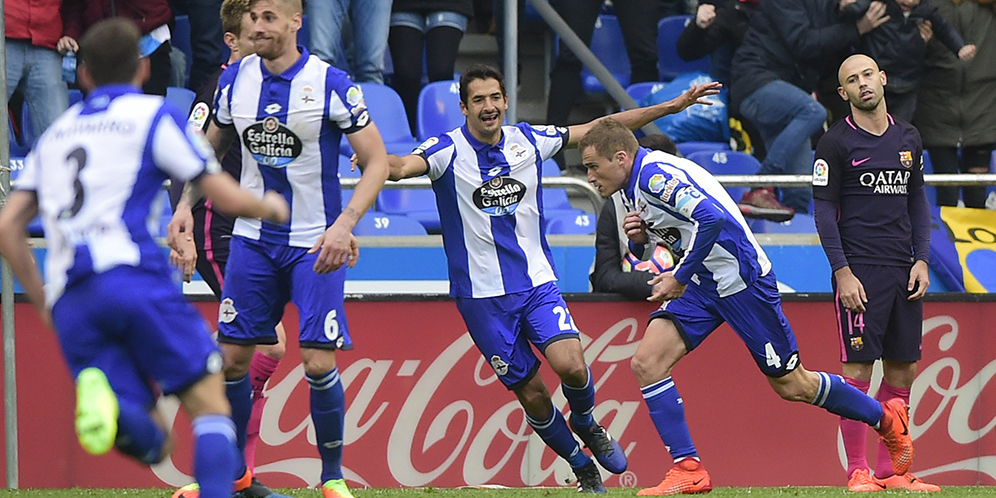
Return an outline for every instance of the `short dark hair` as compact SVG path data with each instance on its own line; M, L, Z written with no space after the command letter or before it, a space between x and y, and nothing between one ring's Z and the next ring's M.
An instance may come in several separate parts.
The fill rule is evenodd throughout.
M654 134L646 135L638 139L638 143L642 147L665 152L676 156L680 156L677 146L670 136L662 133L660 134Z
M113 83L127 83L132 81L137 71L140 57L138 44L141 33L133 21L119 16L100 21L89 28L80 40L80 59L96 86L100 86Z
M468 102L469 83L475 80L481 80L494 79L498 81L502 96L506 96L506 90L504 76L499 70L491 66L479 63L471 66L462 73L460 79L459 84L460 100L466 105Z
M612 118L603 118L596 122L580 140L578 146L579 151L584 152L588 147L593 146L598 155L607 158L612 158L617 151L624 151L632 157L636 154L639 145L631 130Z
M220 14L222 22L223 31L232 33L237 36L241 36L243 20L245 13L249 12L249 0L224 0L221 7Z

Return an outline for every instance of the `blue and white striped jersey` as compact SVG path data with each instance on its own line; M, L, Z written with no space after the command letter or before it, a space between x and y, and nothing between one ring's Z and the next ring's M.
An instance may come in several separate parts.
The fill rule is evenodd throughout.
M194 179L208 170L215 172L221 170L200 130L188 127L185 113L167 103L161 97L142 95L138 89L125 85L108 85L91 91L84 102L74 105L52 124L26 159L25 168L17 184L17 189L36 192L45 230L48 249L45 268L47 305L52 306L68 286L90 275L124 265L169 272L168 261L151 233L158 233L162 202L156 202L164 181L170 177L183 181Z
M635 157L633 169L625 194L628 209L638 211L652 234L664 240L673 241L677 238L676 252L683 255L673 270L675 277L682 283L692 283L723 298L745 289L771 270L770 262L747 225L737 206L720 183L709 173L694 162L665 153L641 148Z
M448 265L451 296L474 298L493 297L528 290L545 283L557 280L546 236L542 202L542 162L551 157L567 143L567 129L550 126L533 127L525 122L514 126L502 126L502 140L496 145L485 144L475 139L465 125L444 135L428 139L414 151L426 159L437 202Z
M228 67L221 76L214 102L216 124L223 126L235 126L242 143L242 171L239 182L243 188L261 197L265 190L273 190L284 196L290 207L290 223L277 224L257 219L239 218L234 225L233 234L277 244L310 248L341 213L341 192L338 176L339 143L343 132L351 133L365 127L370 120L361 90L351 82L345 73L310 55L306 49L299 47L301 55L298 61L278 76L270 73L257 55L250 55Z

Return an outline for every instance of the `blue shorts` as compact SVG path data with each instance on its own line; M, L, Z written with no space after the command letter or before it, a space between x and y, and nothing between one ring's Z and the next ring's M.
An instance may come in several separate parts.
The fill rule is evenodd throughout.
M917 362L921 357L922 331L922 300L908 301L910 293L907 289L911 267L865 265L857 264L849 267L863 285L868 300L863 313L853 313L841 305L836 279L832 279L838 330L841 340L841 362L872 362L881 358L901 362Z
M149 407L154 405L157 392L172 394L182 392L208 374L220 372L222 365L221 355L209 332L203 319L188 303L168 274L127 266L119 266L108 271L85 278L67 289L54 305L52 315L64 356L74 379L84 368L97 367L105 373L115 393L121 398Z
M651 315L651 319L664 318L672 321L682 337L689 352L699 345L707 336L724 322L728 323L744 342L761 371L768 377L782 377L798 367L798 349L792 329L782 311L777 285L772 271L760 278L750 287L733 295L721 298L712 293L705 292L691 284L680 298L667 302Z
M390 19L390 26L401 26L413 28L425 33L434 28L439 27L450 27L465 32L468 21L467 17L461 14L455 12L443 11L436 11L425 15L415 12L392 12Z
M275 344L279 341L273 327L281 320L287 302L293 302L299 313L299 343L302 348L352 350L344 308L344 296L345 266L334 272L318 275L312 269L319 253L307 254L308 249L252 240L239 236L233 236L230 242L230 249L219 311L219 342L235 344Z
M489 298L456 298L456 304L477 347L495 370L499 378L508 389L515 389L527 383L536 373L540 363L529 344L535 345L542 353L549 344L562 339L579 338L579 334L565 302L555 283L549 282L527 291Z

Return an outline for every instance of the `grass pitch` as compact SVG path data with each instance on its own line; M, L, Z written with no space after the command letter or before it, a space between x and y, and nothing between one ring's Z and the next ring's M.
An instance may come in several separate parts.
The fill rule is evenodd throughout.
M572 487L532 489L518 488L492 489L443 489L430 487L415 489L354 489L355 498L578 498L579 494ZM52 489L0 490L0 498L170 498L173 490L163 489ZM709 494L709 498L748 497L804 498L813 497L857 497L863 494L849 492L843 487L790 487L768 488L739 488L721 487L715 489ZM920 493L894 490L878 492L875 496L919 496L935 498L968 498L996 496L996 487L949 486L936 493ZM314 489L280 489L275 491L297 498L321 498L320 493ZM637 490L632 488L609 488L604 498L635 498Z

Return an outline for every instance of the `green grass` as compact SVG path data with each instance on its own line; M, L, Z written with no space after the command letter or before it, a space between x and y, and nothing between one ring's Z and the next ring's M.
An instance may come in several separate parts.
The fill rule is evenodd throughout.
M362 489L353 491L356 498L578 498L578 493L572 488L518 489L443 489L430 487L417 489ZM0 498L74 498L78 497L95 498L169 498L173 491L165 489L77 489L45 490L38 489L22 490L0 490ZM844 487L792 487L770 488L733 488L721 487L714 490L707 496L712 497L786 497L798 498L817 497L853 497L865 495L848 492ZM989 497L996 495L996 488L992 487L946 486L938 493L914 493L903 491L881 491L874 496L926 496L941 498L956 497L960 498ZM282 489L278 491L296 498L320 498L319 491L312 489ZM637 490L630 488L609 488L605 498L634 498Z

